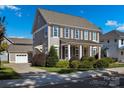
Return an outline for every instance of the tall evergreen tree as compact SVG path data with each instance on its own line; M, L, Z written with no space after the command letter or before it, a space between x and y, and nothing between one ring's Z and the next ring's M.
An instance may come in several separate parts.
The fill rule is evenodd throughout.
M46 66L48 67L52 67L56 66L56 64L59 60L57 54L57 52L54 46L51 46L48 57L47 58Z

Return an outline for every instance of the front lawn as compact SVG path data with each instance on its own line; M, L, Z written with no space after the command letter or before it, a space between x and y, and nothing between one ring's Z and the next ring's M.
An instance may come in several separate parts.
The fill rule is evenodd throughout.
M21 76L19 74L15 72L12 68L4 67L3 64L1 69L0 67L0 80L11 79L17 79Z
M37 68L45 70L49 72L55 72L60 74L64 74L71 73L77 71L77 69L69 68L63 68L51 67L35 67Z
M109 68L115 68L120 67L124 67L124 64L122 63L113 63L109 65Z
M45 70L49 72L55 72L61 74L65 74L74 72L79 71L84 71L93 70L95 69L82 68L75 69L73 68L64 68L50 67L35 67L37 68Z

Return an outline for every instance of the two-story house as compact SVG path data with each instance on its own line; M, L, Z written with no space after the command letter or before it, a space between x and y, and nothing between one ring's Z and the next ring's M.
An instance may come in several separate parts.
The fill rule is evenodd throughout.
M121 32L117 30L113 30L109 32L103 35L102 35L100 40L103 45L103 49L107 50L106 51L107 58L108 57L109 57L118 59L119 60L117 61L124 62L124 32Z
M99 58L101 57L101 45L99 42L99 37L100 29L90 22L83 18L66 14L61 13L43 9L38 9L36 13L32 34L33 34L33 42L34 54L42 52L47 53L49 52L51 46L53 46L56 48L58 55L59 58L62 59L68 59L68 61L71 57L76 56L80 58L83 56L93 56L97 54L98 54Z

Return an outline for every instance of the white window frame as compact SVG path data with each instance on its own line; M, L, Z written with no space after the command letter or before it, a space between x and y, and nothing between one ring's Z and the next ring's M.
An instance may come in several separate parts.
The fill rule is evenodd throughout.
M69 36L70 32L70 28L64 28L64 38L69 38L70 34Z
M94 57L97 53L97 49L98 48L94 47L92 49L92 54Z
M97 41L97 33L95 32L93 32L93 41Z
M89 34L88 30L85 30L84 33L84 40L88 40L89 37L88 32Z
M54 35L51 35L55 38L58 38L59 36L59 26L53 26L53 29L52 34ZM56 27L57 31L56 32L57 32L57 36L55 36L55 31L54 33Z
M80 30L77 29L73 32L75 32L74 37L75 35L75 39L79 39L80 37ZM78 36L78 37L77 38L77 36Z

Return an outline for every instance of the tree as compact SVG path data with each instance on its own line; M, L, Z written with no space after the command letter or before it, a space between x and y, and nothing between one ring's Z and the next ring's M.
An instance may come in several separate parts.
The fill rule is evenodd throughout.
M4 40L5 30L5 15L4 17L0 17L0 51L1 49L0 54L4 49L3 50L4 46L3 48L4 44L1 42ZM1 67L1 58L0 60L0 69Z
M56 66L56 63L60 60L58 58L56 48L55 50L54 46L51 46L49 54L47 58L46 66L48 67L52 67Z

